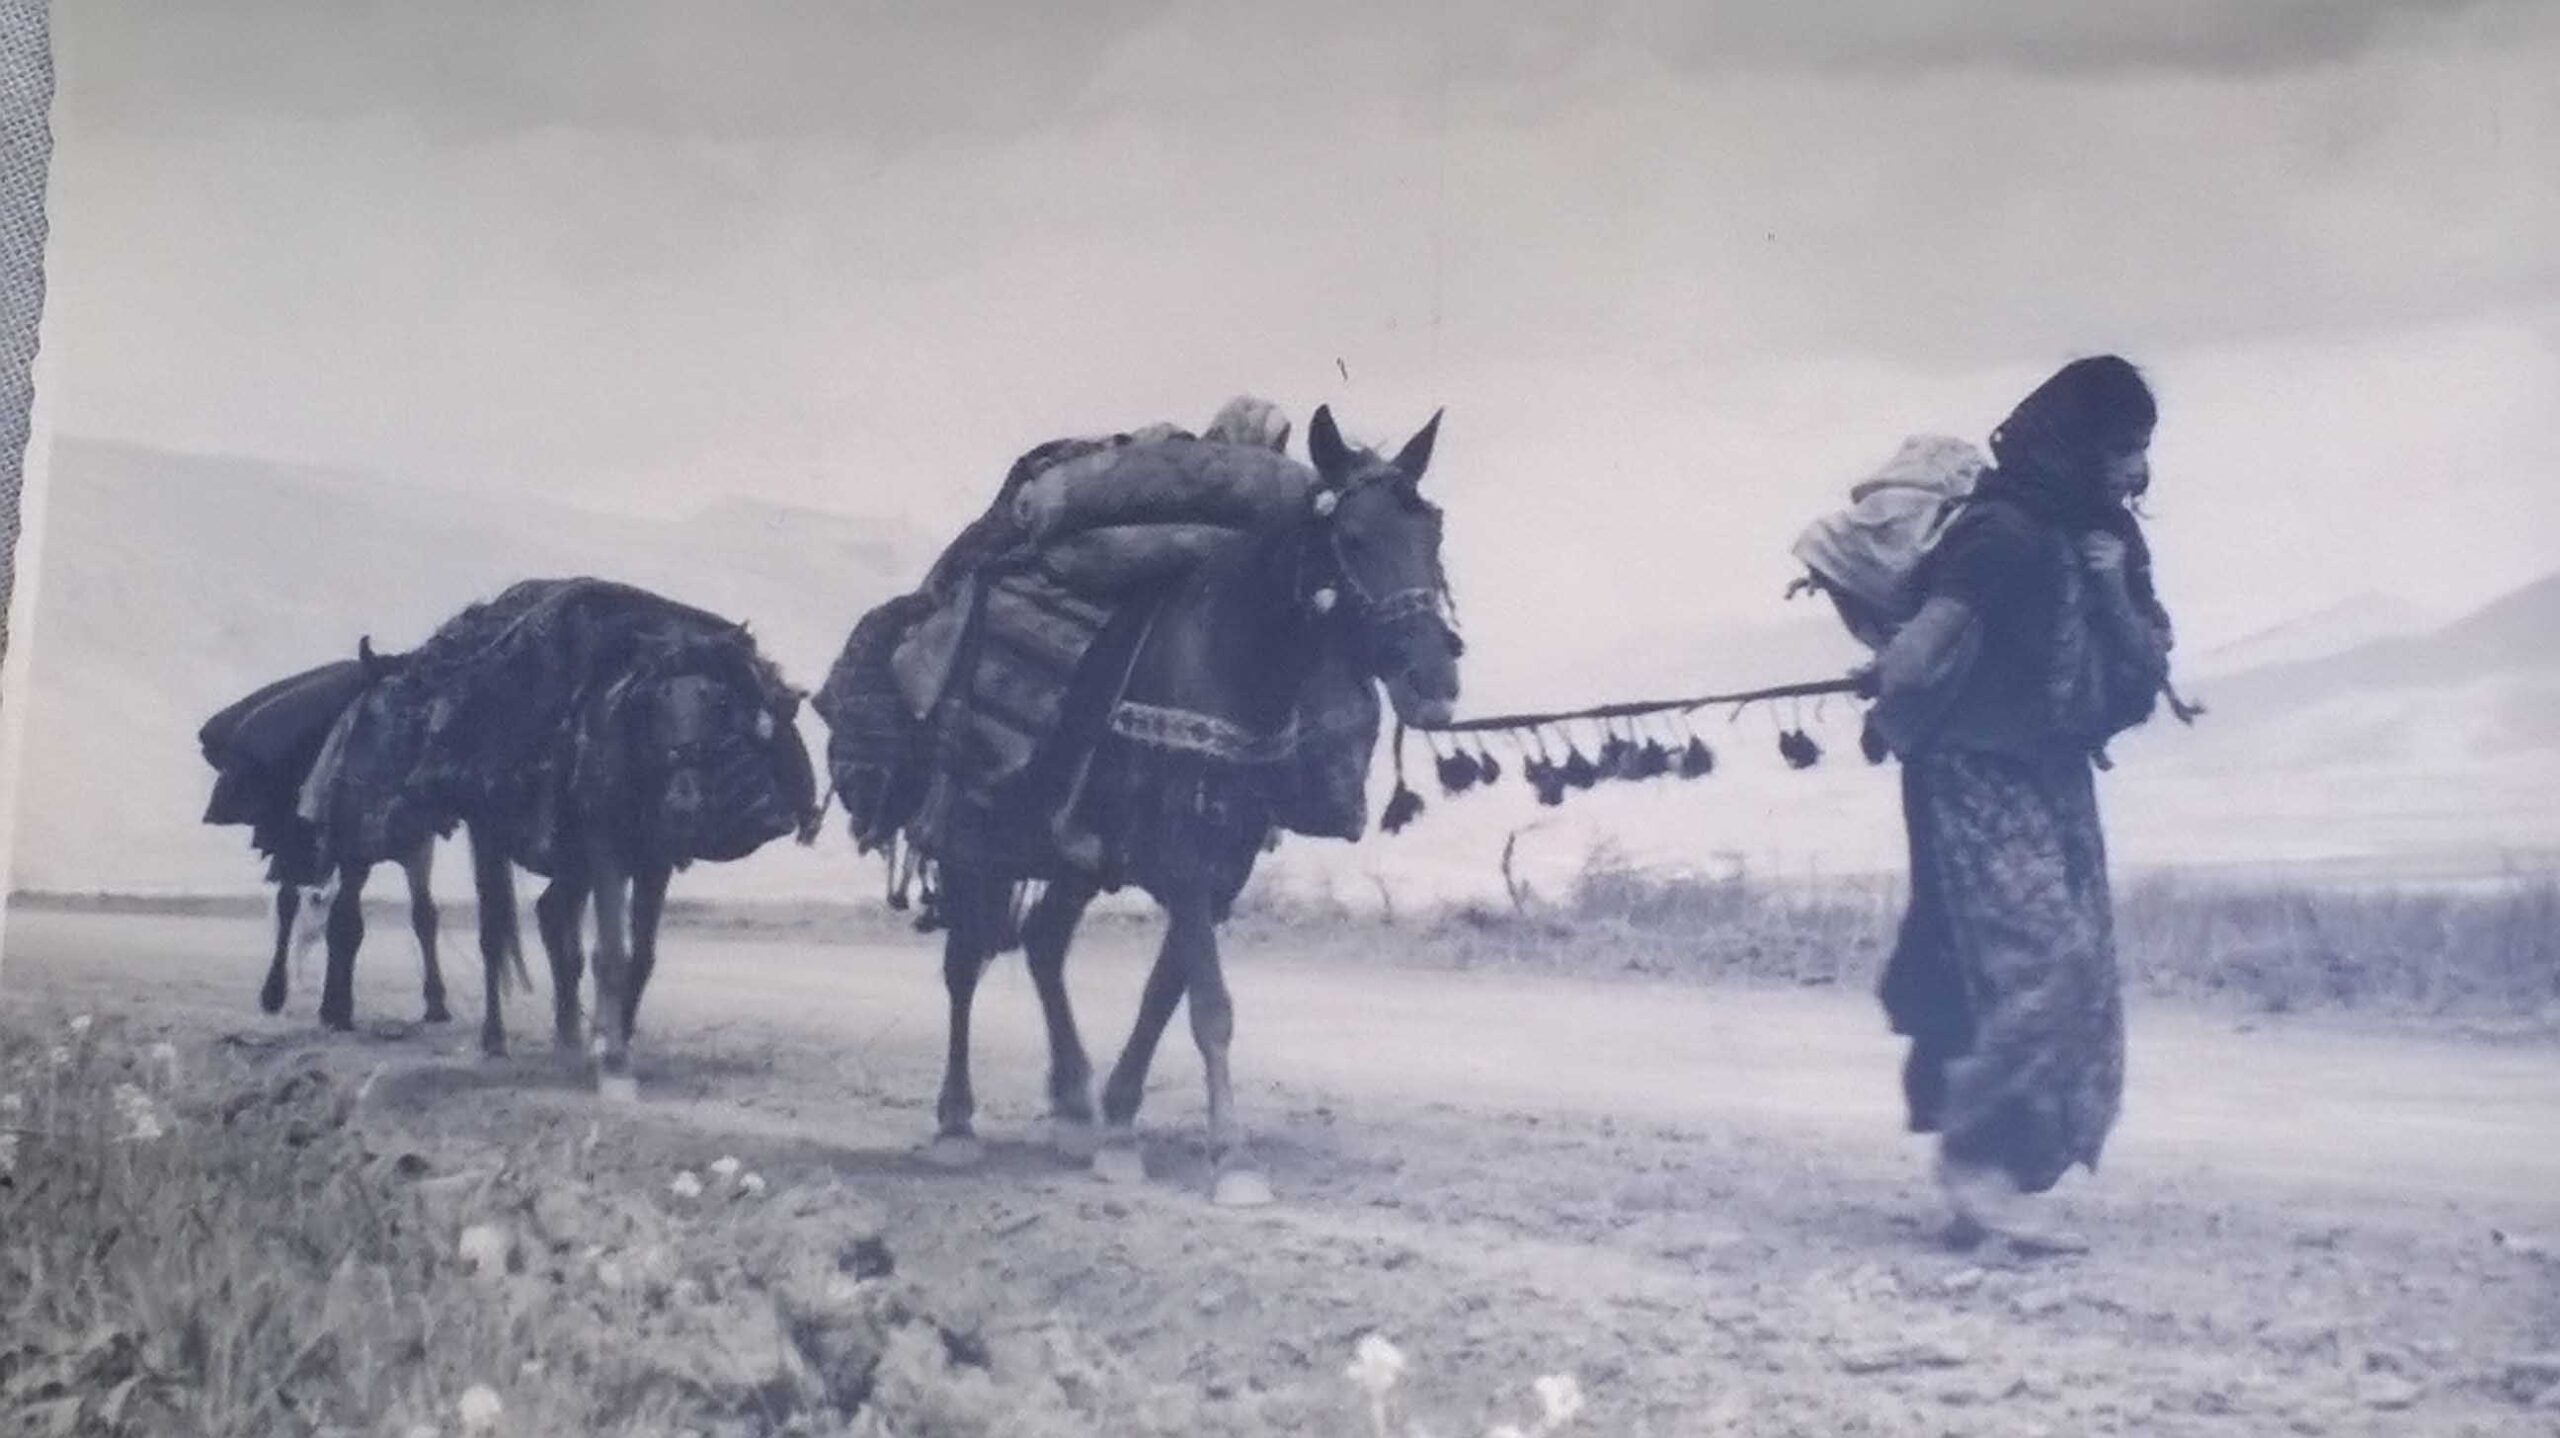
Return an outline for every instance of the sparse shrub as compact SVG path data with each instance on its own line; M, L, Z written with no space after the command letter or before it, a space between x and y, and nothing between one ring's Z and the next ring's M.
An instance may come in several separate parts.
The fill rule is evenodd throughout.
M462 1154L375 1153L360 1114L366 1084L343 1082L312 1055L262 1067L236 1057L187 1055L190 1089L176 1086L181 1056L86 1018L0 1039L0 1286L0 1431L94 1438L181 1433L207 1438L313 1434L789 1433L1091 1434L1184 1431L1181 1416L1137 1418L1166 1401L1163 1391L1082 1350L1055 1322L999 1330L902 1276L850 1191L789 1211L761 1199L770 1185L734 1158L707 1164L694 1197L593 1169L593 1149L540 1130Z

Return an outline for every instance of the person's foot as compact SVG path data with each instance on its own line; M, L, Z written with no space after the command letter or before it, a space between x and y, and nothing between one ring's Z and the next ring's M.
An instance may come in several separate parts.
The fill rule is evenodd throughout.
M2049 1216L2035 1213L2030 1199L2003 1169L1953 1160L1941 1152L1936 1175L1952 1214L1946 1237L1952 1246L1970 1248L1995 1237L2022 1258L2086 1253L2090 1246L2086 1239L2051 1222Z

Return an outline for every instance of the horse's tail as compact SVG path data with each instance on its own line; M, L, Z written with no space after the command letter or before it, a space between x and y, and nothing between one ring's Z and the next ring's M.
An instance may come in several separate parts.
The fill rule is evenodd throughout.
M511 925L507 941L507 955L508 965L503 975L509 980L508 989L531 995L535 988L523 954L520 926Z

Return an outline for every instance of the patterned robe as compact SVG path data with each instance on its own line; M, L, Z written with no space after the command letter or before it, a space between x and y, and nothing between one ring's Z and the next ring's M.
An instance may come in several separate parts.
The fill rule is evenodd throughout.
M1923 616L1906 637L1929 650L1920 677L1884 694L1875 716L1902 759L1912 898L1880 992L1893 1031L1913 1040L1903 1075L1911 1129L1941 1134L1949 1158L2005 1170L2025 1193L2049 1190L2074 1163L2095 1168L2120 1107L2126 1049L2111 901L2090 757L2109 734L2145 716L2165 668L2166 616L2116 614L2124 592L2087 574L2066 532L2005 504L1973 510L1931 559L1930 594L1961 604L1964 623L1951 631ZM2141 628L2137 653L2115 639Z

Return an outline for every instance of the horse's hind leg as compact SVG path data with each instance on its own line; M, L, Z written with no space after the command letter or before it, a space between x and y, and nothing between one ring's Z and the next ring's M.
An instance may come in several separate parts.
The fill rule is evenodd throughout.
M438 950L439 917L432 893L434 839L424 838L415 850L401 860L409 890L411 924L421 954L424 1009L423 1022L442 1023L451 1021Z
M352 981L354 959L364 937L363 892L371 865L351 862L340 866L340 882L331 903L327 929L327 961L319 1016L324 1027L343 1031L354 1028Z
M1168 905L1169 925L1157 958L1146 980L1134 1028L1103 1089L1104 1132L1093 1162L1097 1175L1114 1182L1136 1182L1144 1179L1143 1158L1135 1138L1134 1119L1144 1097L1144 1087L1155 1050L1190 980L1188 951L1192 941L1180 912Z
M1072 1157L1090 1157L1095 1145L1091 1066L1079 1037L1062 975L1067 954L1079 923L1097 890L1083 881L1052 882L1025 921L1023 936L1027 963L1041 1003L1050 1052L1048 1094L1057 1143Z
M975 989L1009 919L1010 886L988 874L946 873L942 896L944 911L950 918L945 941L944 974L949 1003L946 1069L937 1105L937 1135L930 1153L935 1162L956 1167L975 1163L981 1152L973 1130L974 1100L970 1074L970 1028Z
M474 825L468 829L479 915L479 938L483 961L484 1015L480 1044L485 1057L504 1057L507 1047L502 994L508 957L517 941L517 915L511 861L503 848Z
M581 919L587 895L583 881L566 875L552 879L535 902L537 922L552 974L555 1012L555 1043L564 1054L574 1056L582 1052L579 995L585 965Z
M271 965L258 994L261 1011L272 1015L282 1011L288 995L288 959L302 897L301 885L288 880L278 884L275 903L276 935Z

